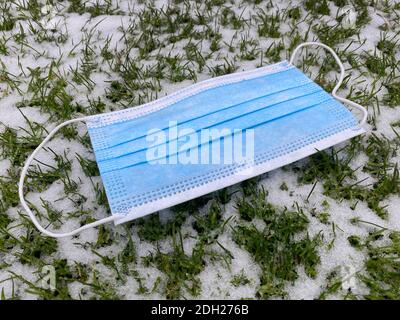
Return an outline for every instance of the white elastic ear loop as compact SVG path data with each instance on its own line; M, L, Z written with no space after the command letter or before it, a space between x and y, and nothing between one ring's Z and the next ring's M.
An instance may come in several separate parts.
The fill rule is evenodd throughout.
M359 121L360 126L364 125L366 122L368 114L366 108L356 103L345 98L341 97L336 94L337 91L340 87L344 79L345 71L343 64L333 49L326 45L322 43L316 42L304 42L295 48L294 52L292 54L289 62L292 64L297 53L302 47L309 46L313 46L313 45L322 47L329 51L333 56L340 68L340 75L339 80L336 85L332 91L332 95L338 100L358 109L363 113L363 116L360 122Z
M41 226L33 213L30 209L24 198L24 194L23 190L24 186L24 181L28 170L31 163L34 159L36 155L40 150L55 134L58 131L63 127L72 123L76 122L85 121L85 117L66 121L63 123L55 127L48 135L39 145L28 158L22 170L19 182L19 195L20 201L23 207L29 215L33 223L37 228L40 231L44 234L51 237L58 238L71 236L89 228L92 228L115 220L119 218L118 216L111 216L83 226L70 232L64 233L54 233L47 230Z

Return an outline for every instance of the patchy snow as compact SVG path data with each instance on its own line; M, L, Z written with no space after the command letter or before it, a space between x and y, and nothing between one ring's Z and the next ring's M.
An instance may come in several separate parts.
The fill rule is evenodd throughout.
M21 112L31 121L43 124L49 132L57 123L49 121L49 114L43 113L36 107L25 107L18 110L16 104L32 96L27 90L29 83L28 75L33 68L43 68L43 76L47 73L51 62L57 63L56 72L66 77L70 83L66 91L74 97L74 102L87 105L88 98L93 99L100 97L106 104L105 111L121 107L104 98L112 80L120 80L120 76L99 56L107 38L111 36L110 50L122 50L124 45L122 29L127 27L132 20L138 21L139 15L145 4L122 0L118 4L119 9L126 12L133 11L136 15L102 15L92 18L89 13L67 13L60 4L60 14L56 20L60 25L59 33L67 33L68 37L65 43L39 42L28 28L28 21L19 21L27 34L25 43L30 45L21 47L12 37L7 43L8 55L0 54L0 71L5 71L18 81L22 94L7 87L6 83L0 80L0 131L4 125L16 129L19 136L25 135L19 127L28 128ZM287 284L288 297L292 299L313 299L318 297L329 273L338 266L349 266L355 273L363 268L364 254L349 245L347 237L351 235L366 236L372 227L368 225L354 225L349 222L351 218L356 217L395 230L400 230L400 198L396 194L383 201L389 214L387 221L380 218L361 200L353 211L350 207L353 203L345 200L340 202L324 195L320 182L307 200L313 184L301 185L297 182L298 176L291 170L278 169L263 176L260 182L269 193L268 201L276 205L291 208L295 202L301 203L310 220L308 231L309 235L324 234L324 243L319 250L321 261L316 279L312 279L299 267L299 277L294 284ZM233 242L229 227L217 240L234 255L229 268L221 262L207 262L205 269L198 276L201 282L200 299L226 299L254 298L260 281L260 268L253 260L249 253ZM97 242L98 232L92 228L73 238L58 239L58 250L45 260L66 259L71 267L76 261L96 270L101 278L114 284L119 295L126 299L150 299L165 298L161 289L143 295L138 293L139 284L136 278L128 275L125 283L116 282L114 272L100 263L98 258L89 247ZM90 212L89 216L98 219L108 215L104 206L97 205L94 185L101 182L100 178L87 179L75 158L77 153L93 160L93 155L77 140L69 141L58 136L48 146L61 155L65 149L73 164L70 179L79 182L78 192L88 199L82 205L82 209ZM235 13L244 17L249 21L243 32L220 26L219 31L222 36L220 48L207 62L208 67L223 63L225 56L229 61L237 54L228 51L230 41L239 42L242 35L259 40L259 46L263 52L273 43L278 43L280 39L258 38L257 23L253 21L256 8L239 1L230 1ZM7 252L0 252L0 264L5 263L10 267L0 268L0 288L6 297L17 296L24 299L32 299L37 296L26 292L27 286L17 279L11 280L11 272L15 272L31 282L38 281L37 268L19 263L17 256L20 249L14 248ZM356 55L362 55L366 52L373 53L382 33L379 28L388 21L391 29L387 34L394 35L400 31L398 24L400 9L393 14L383 12L379 9L369 7L370 22L360 30L359 40L350 45ZM160 276L162 280L160 287L166 282L165 275L156 268L144 266L141 258L157 250L156 244L139 239L135 225L129 229L136 249L137 262L134 268L143 279L143 283L150 291ZM45 199L65 214L75 210L71 201L65 196L62 181L57 181L41 193L30 192L26 197L32 205L41 208L41 198ZM81 84L77 84L72 81L71 69L81 66L87 37L97 66L90 76L94 84L91 92ZM380 105L380 112L376 111L376 132L392 139L397 137L390 124L400 120L400 109ZM101 255L114 257L125 248L127 240L124 227L110 225L107 230L111 230L114 238L111 244L97 250ZM163 79L160 83L161 91L157 93L158 98L192 84L189 79L175 84ZM7 215L14 219L10 232L17 237L24 235L26 230L18 228L22 206L7 209ZM322 211L322 203L325 199L329 204L330 224L323 224L309 214L312 207ZM188 43L187 38L176 43L154 50L166 55L182 54ZM371 86L375 79L352 69L351 78L361 82L356 86L360 89ZM89 288L75 281L68 286L71 296L78 299ZM237 71L248 70L259 67L261 59L250 61L236 61ZM223 218L238 217L235 207L236 193L225 207ZM235 288L231 282L233 276L243 271L251 283ZM270 13L290 8L304 1L278 1ZM283 40L286 47L290 44L292 26L283 22L279 29L284 36ZM329 0L330 16L322 16L319 20L334 24L338 7ZM58 232L79 227L81 218L63 219L63 226ZM189 217L180 230L182 234L196 234L192 227L193 217ZM50 152L42 151L37 159L48 164L54 164L54 155ZM184 237L183 248L189 255L196 242L192 237ZM8 159L0 159L0 176L6 176L11 164ZM361 153L351 164L354 169L363 166L368 159ZM197 82L212 77L206 66L202 72L197 72ZM157 244L161 251L166 252L171 248L171 238ZM300 34L304 35L309 27L309 22L301 22L296 27ZM358 179L369 178L365 183L373 183L373 178L359 169L356 173ZM10 31L0 31L7 38L18 32L19 25ZM202 40L203 52L209 52L210 41ZM174 214L168 210L160 214L162 221ZM165 7L169 1L154 1L157 8ZM364 292L361 284L357 283L352 292ZM347 40L335 49L344 49L351 43ZM282 49L280 59L289 59L288 53ZM317 40L316 35L311 31L307 40ZM290 190L284 191L279 188L284 181ZM263 56L263 65L271 63L268 56ZM319 72L316 67L309 70L314 76ZM85 131L84 126L80 124L78 130L82 135ZM141 61L143 68L154 61ZM335 243L331 249L327 245L333 238ZM348 85L339 94L349 93ZM329 79L334 80L337 75L332 71ZM334 235L332 229L332 223L337 227ZM395 56L400 60L400 50ZM193 298L188 294L184 294L185 298ZM399 163L400 155L394 159ZM303 17L307 12L302 8ZM369 106L369 114L374 114ZM346 63L346 69L352 68ZM64 0L63 5L70 4Z

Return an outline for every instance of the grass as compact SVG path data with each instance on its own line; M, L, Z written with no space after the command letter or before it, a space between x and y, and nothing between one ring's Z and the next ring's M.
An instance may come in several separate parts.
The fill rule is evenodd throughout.
M383 245L376 245L374 242L379 239L376 234L372 234L366 241L365 245L367 248L369 257L365 262L365 273L360 274L361 281L368 287L369 291L364 297L371 300L382 299L398 300L400 298L399 283L400 285L399 270L400 266L399 262L400 252L400 236L398 232L392 232L387 235L388 243Z
M366 292L362 294L358 293L347 293L345 297L349 297L353 299L382 300L398 300L400 296L399 285L400 278L398 273L400 267L399 260L400 248L399 244L400 236L398 232L380 228L374 229L367 236L363 237L353 235L348 238L349 243L358 250L366 253L367 257L363 264L362 269L358 270L355 275L358 281L368 288ZM336 280L332 282L333 275L329 280L330 284L320 298L326 298L329 294L340 291L341 279L336 271Z
M262 270L261 282L257 292L257 296L264 299L277 296L286 297L285 286L285 282L294 282L297 278L297 272L296 267L299 263L304 267L307 275L311 277L315 277L317 273L316 268L320 261L319 255L316 250L320 242L319 234L311 239L307 233L301 240L295 240L295 236L307 230L309 220L300 207L297 206L297 211L291 211L286 208L277 208L266 202L266 194L264 190L257 191L248 198L240 200L238 206L238 210L243 220L248 222L239 224L233 228L233 238L236 243L246 249L260 266ZM255 219L260 219L266 224L263 229L258 228L251 222Z
M243 269L242 269L240 273L236 274L232 277L231 284L235 287L243 286L247 285L251 283L251 281L246 275Z
M387 210L380 203L391 195L398 195L400 183L399 176L399 171L397 165L390 160L396 155L397 145L397 138L392 141L390 141L384 137L381 138L372 133L365 149L365 153L368 157L368 162L363 166L363 171L369 173L375 178L375 182L371 184L366 184L366 179L357 181L355 172L360 168L355 170L351 168L350 164L355 154L347 153L344 157L339 154L346 150L341 150L337 152L331 149L330 154L326 152L321 152L310 157L310 160L302 170L303 172L298 181L301 183L315 183L321 180L324 190L324 194L338 200L343 199L353 201L365 201L370 209L374 211L380 218L387 218Z
M28 125L28 129L19 127L21 128L17 129L25 135L21 136L17 136L17 130L4 125L4 130L0 133L1 149L1 154L2 158L10 160L11 164L15 166L21 167L29 154L38 146L43 138L44 134L46 133L46 129L40 124L33 122L31 122L26 118Z
M40 299L106 299L129 298L118 289L133 282L137 288L134 298L185 298L217 296L241 298L242 287L251 288L254 293L250 298L291 297L290 289L302 271L313 280L322 272L326 275L319 294L307 298L380 299L398 299L398 234L389 227L395 216L390 203L399 196L400 179L398 165L400 88L398 60L399 48L399 6L388 1L334 0L295 1L290 7L270 1L250 0L171 1L159 8L153 1L141 0L134 6L124 1L50 1L56 13L55 20L44 9L47 1L37 1L0 3L0 299L20 299L30 294ZM90 235L73 237L68 243L68 250L81 253L88 259L60 259L65 246L38 233L18 204L17 187L20 171L26 159L55 125L75 117L119 110L149 102L197 81L262 66L289 58L295 46L304 41L320 41L333 47L345 64L347 76L339 94L368 107L371 132L342 146L320 152L279 172L297 179L297 183L287 177L281 180L278 173L260 177L174 207L171 214L160 213L139 219L123 227L101 226ZM65 127L34 162L28 173L25 191L31 207L43 225L55 230L84 224L111 213L92 150L89 136L82 125ZM337 233L343 232L350 249L364 255L363 268L356 277L367 287L363 294L342 291L343 278L337 269L327 270L321 252L335 248ZM295 64L328 91L334 87L337 68L332 58L310 48ZM205 292L202 281L207 268L214 264L221 268L226 284L215 285L214 292ZM349 208L357 217L372 216L380 222L370 225L361 218L338 224L336 212L339 204ZM53 265L57 274L57 291L41 288L41 267ZM355 28L344 28L337 9L349 4L358 12ZM245 263L258 265L260 272L255 274L247 266L235 274L231 269L239 250L245 250L251 258ZM377 228L376 224L388 227L365 235L365 226ZM33 276L28 278L18 267L22 264ZM388 21L380 20L369 14L374 10ZM384 123L389 111L391 124ZM74 26L70 19L77 16Z

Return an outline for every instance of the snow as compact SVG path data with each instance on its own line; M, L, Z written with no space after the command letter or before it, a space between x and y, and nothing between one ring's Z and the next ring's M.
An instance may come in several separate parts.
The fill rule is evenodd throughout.
M337 266L350 266L353 271L362 270L365 257L364 253L350 246L346 237L353 235L366 236L372 227L368 225L354 225L349 222L352 217L360 217L364 220L396 230L400 230L400 197L392 196L383 203L388 205L389 217L387 221L382 220L363 203L359 202L355 210L350 209L351 203L347 201L337 201L323 195L322 185L317 184L310 198L306 200L313 185L299 185L292 170L277 169L264 176L260 183L269 192L268 201L276 205L290 207L297 201L307 208L320 210L323 200L329 201L330 221L337 226L333 249L328 249L326 244L320 248L321 261L316 279L310 279L300 267L298 271L299 277L294 284L285 286L290 299L313 299L317 297L325 283L326 276ZM58 73L67 74L81 62L83 46L82 40L95 28L91 42L98 55L108 37L112 36L110 48L124 48L120 27L129 25L131 17L121 15L101 16L91 19L89 14L65 13L56 17L62 27L68 30L68 40L58 48L51 42L37 42L32 34L28 33L26 41L34 50L24 46L22 53L13 39L8 42L9 56L0 55L0 60L6 70L21 81L20 87L25 93L28 83L24 74L29 74L28 68L45 67L61 57ZM259 284L260 268L252 259L250 254L235 244L230 233L226 231L219 238L219 242L235 255L229 268L220 263L209 263L199 275L202 288L199 299L227 298L236 299L254 297ZM57 252L52 257L67 259L70 265L77 261L94 267L104 279L115 283L115 275L112 270L98 263L99 259L85 244L97 242L97 230L88 230L81 233L78 237L59 239ZM5 296L10 297L13 292L24 299L32 299L36 296L25 292L26 285L17 280L8 280L12 271L33 282L38 281L36 268L21 264L16 257L17 248L5 253L0 253L0 265L4 262L12 266L0 270L0 293L3 288ZM388 34L394 35L400 28L389 20L393 16L369 7L371 22L362 29L359 38L365 41L361 47L356 43L351 45L359 55L374 51L381 35L379 28L384 22L382 15L389 21L392 29ZM22 115L15 105L27 96L6 89L6 84L0 81L0 123L13 128L28 127ZM116 73L98 59L98 63L103 71L91 73L91 78L95 84L93 92L88 92L84 86L75 84L68 89L78 103L87 103L87 97L94 98L101 96L105 102L105 89L109 87L109 82L119 78ZM158 276L165 280L165 275L154 267L145 267L139 259L156 250L155 244L140 240L134 226L130 230L137 252L138 262L135 268L144 279L145 286L151 289ZM42 198L52 203L58 209L66 213L74 210L70 201L64 196L62 183L57 181L42 193L28 193L27 200L40 208ZM89 199L83 205L83 209L91 211L94 218L101 218L107 216L105 208L95 205L95 193L89 179L84 175L77 161L73 161L71 179L82 180L78 191ZM400 109L381 106L377 119L377 132L391 138L396 137L390 124L400 119ZM160 291L144 295L138 293L139 283L132 277L128 277L126 283L116 283L117 292L125 299L151 299L164 298ZM68 141L57 136L49 145L57 154L67 150L69 159L74 159L76 153L90 157L90 153L77 141ZM111 226L114 236L113 244L99 250L101 254L114 256L123 249L126 243L123 226ZM32 121L42 123L49 131L57 124L48 122L49 116L41 112L35 107L27 107L20 110ZM332 239L332 224L324 225L307 213L311 222L308 229L309 235L317 235L321 230L327 243ZM172 84L163 80L159 97L190 85L191 81ZM233 276L243 271L252 283L235 288L230 282ZM122 0L118 4L121 10L133 10L138 13L144 5ZM252 61L237 61L238 71L247 70L257 67L261 63L259 59ZM229 43L233 37L241 38L235 30L221 28L222 41ZM234 57L222 44L222 50L210 60L216 64L222 63L224 57ZM183 41L173 46L167 46L162 52L167 53L171 50L171 55L180 54L187 43ZM7 214L15 220L13 225L18 226L22 207L8 209ZM224 217L239 216L234 208L235 196L225 208ZM75 282L69 286L72 297L79 298L84 286ZM80 219L67 219L60 231L79 227ZM5 176L11 165L8 159L0 159L0 176ZM51 164L54 156L49 152L42 151L37 159ZM195 233L191 226L194 217L189 217L182 228L183 233ZM189 237L184 239L185 252L190 253L196 241ZM351 164L353 168L364 165L367 159L362 153ZM301 1L277 1L277 8L285 9ZM264 39L259 39L264 52L272 42L277 43L280 39ZM338 8L330 1L331 15L322 19L333 22ZM168 239L160 242L159 246L162 251L169 251L172 242ZM374 79L360 75L365 82L359 84L359 88L372 85ZM197 75L199 81L211 78L205 67L204 72ZM254 24L249 31L249 37L258 38L257 30ZM308 30L308 24L301 22L298 26L300 34ZM281 33L289 32L292 27L284 23L280 28ZM255 10L249 6L244 12L244 17L249 17ZM16 236L23 234L23 230L14 227L11 231ZM358 282L352 292L363 292L362 287ZM160 8L169 1L155 1L156 7ZM161 220L173 214L167 210L161 214ZM285 181L290 191L283 191L279 188ZM369 176L358 169L358 179ZM233 6L234 11L240 15L243 7ZM34 51L47 53L39 59ZM355 79L360 74L354 70L352 75ZM20 23L27 30L27 20ZM3 33L9 37L15 30ZM337 47L346 48L348 41ZM107 110L114 107L111 103L107 103ZM203 47L208 48L209 44L204 40ZM94 178L93 183L100 182L99 178ZM80 132L84 132L84 127L79 125ZM330 77L335 78L336 74L332 72ZM282 59L287 58L282 51ZM400 60L400 51L396 55ZM286 36L285 45L289 42ZM152 62L144 61L144 65ZM318 70L313 70L314 76ZM18 134L23 134L19 129Z

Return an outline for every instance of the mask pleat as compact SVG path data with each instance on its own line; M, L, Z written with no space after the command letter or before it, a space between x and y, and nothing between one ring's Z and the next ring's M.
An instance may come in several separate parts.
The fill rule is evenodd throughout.
M315 107L299 112L295 116L285 118L285 122L273 121L265 125L261 125L255 128L255 145L254 166L264 162L289 153L301 148L306 145L327 137L336 132L354 127L357 123L348 110L335 101L331 100L320 104ZM140 205L155 198L171 195L182 190L189 189L202 181L207 181L231 174L236 165L218 164L184 165L179 163L173 165L140 165L103 173L102 174L105 185L115 185L112 181L117 178L121 180L126 189L126 193L116 192L115 199L120 199L120 203L127 203L127 197L133 206ZM176 181L181 181L178 187ZM133 175L136 179L132 180Z
M93 145L96 151L145 136L150 129L157 128L162 129L169 120L181 122L203 116L209 113L223 111L226 107L231 108L249 101L255 100L282 92L288 89L299 87L312 81L303 75L299 70L293 68L282 72L270 75L265 75L255 79L245 80L236 83L210 89L185 99L179 101L155 113L121 123L106 125L108 126L89 129L94 136L98 131L100 136L104 137L102 143L103 147L97 147L95 143Z
M232 128L244 130L253 129L259 126L275 121L281 120L297 113L317 106L326 101L333 100L330 96L320 91L315 93L303 95L290 100L272 105L267 106L255 111L229 119L226 119L214 126L205 129L217 129ZM140 151L127 153L122 156L117 157L102 161L98 161L101 172L106 172L114 170L118 170L129 167L146 164L148 160L146 157L146 150L151 152L151 148L144 148ZM168 152L166 156L153 159L155 161L161 160L165 157L167 162L170 157L177 154ZM191 148L180 149L178 154L188 151L195 148L200 148L201 143ZM168 140L166 144L166 149L170 151L169 144L175 140ZM160 148L161 144L156 144L153 148ZM192 133L199 136L200 130ZM266 110L274 106L274 110ZM222 135L219 139L226 137L226 135ZM215 141L216 139L211 140L211 142ZM313 101L312 105L309 101Z
M189 120L183 123L177 123L177 129L179 134L175 139L183 138L187 133L185 135L185 131L190 130L196 132L206 129L211 129L216 126L227 122L267 108L271 108L284 102L290 101L310 95L315 93L322 92L321 88L314 84L308 84L303 86L301 91L293 89L288 90L283 93L243 104L240 108L232 108L222 113L215 113L206 115L200 118ZM133 153L142 151L148 148L149 144L146 140L147 136L142 136L141 138L130 141L111 147L101 150L97 150L97 159L99 162ZM169 126L159 129L168 135Z

